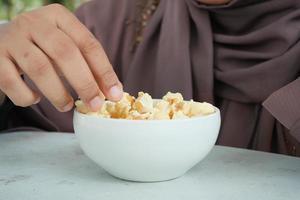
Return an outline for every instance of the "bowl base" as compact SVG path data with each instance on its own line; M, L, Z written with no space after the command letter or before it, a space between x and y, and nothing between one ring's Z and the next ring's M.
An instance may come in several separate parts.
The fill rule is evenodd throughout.
M171 181L178 178L182 177L185 173L178 176L165 178L156 178L152 179L150 178L147 180L142 179L134 178L119 176L113 174L109 172L106 172L110 175L115 178L120 180L129 182L144 183L151 183L160 182Z

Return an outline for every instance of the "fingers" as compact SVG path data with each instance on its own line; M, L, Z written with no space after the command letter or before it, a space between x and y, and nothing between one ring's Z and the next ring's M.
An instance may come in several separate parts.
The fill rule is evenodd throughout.
M92 110L96 110L100 109L102 105L104 100L100 96L101 92L95 79L80 51L74 42L64 33L58 29L55 29L52 25L46 24L35 28L39 31L31 34L33 40L57 65L70 84L75 90L79 96L85 103L89 105Z
M29 40L25 40L17 39L17 41L8 48L9 52L13 58L17 63L20 67L24 73L26 73L29 77L35 84L42 93L59 111L64 112L71 110L73 106L73 99L67 91L52 65L47 56ZM27 48L21 48L25 46Z
M55 4L20 15L9 23L5 28L0 29L0 89L6 93L16 105L24 106L29 105L38 101L39 97L36 93L29 89L20 77L18 69L28 75L45 97L49 99L56 108L61 111L65 111L70 110L73 104L73 100L67 91L59 77L58 72L61 72L82 100L89 106L91 110L98 110L102 105L104 100L104 96L111 100L115 101L120 100L123 94L123 90L122 85L118 79L101 45L91 33L78 21L74 15L61 6ZM1 56L4 52L8 52L8 56ZM4 74L8 74L5 78L1 77Z
M90 68L100 88L106 97L111 100L116 101L121 99L123 94L122 86L109 61L108 58L101 45L98 41L75 16L64 8L56 5L52 5L51 9L54 11L52 12L57 14L52 18L48 20L55 20L54 23L67 35L72 39L81 52Z
M40 101L40 97L34 92L28 88L28 86L24 83L19 74L16 68L16 67L10 59L4 56L0 56L0 90L4 92L11 100L15 105L23 107L30 106L30 105L38 103Z

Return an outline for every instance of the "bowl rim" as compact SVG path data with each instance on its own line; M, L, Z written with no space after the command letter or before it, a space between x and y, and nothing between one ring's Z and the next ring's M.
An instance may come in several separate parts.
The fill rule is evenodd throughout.
M110 122L118 122L122 123L122 122L126 123L130 122L135 123L170 123L187 122L196 121L200 119L207 119L215 117L220 115L220 111L217 107L213 106L215 110L215 112L211 114L207 115L201 115L190 118L180 119L171 119L173 120L168 119L158 120L153 119L147 120L140 120L122 119L108 118L104 118L92 115L88 115L83 113L80 113L75 107L74 112L74 118L76 114L77 115L84 118L96 119L98 120Z

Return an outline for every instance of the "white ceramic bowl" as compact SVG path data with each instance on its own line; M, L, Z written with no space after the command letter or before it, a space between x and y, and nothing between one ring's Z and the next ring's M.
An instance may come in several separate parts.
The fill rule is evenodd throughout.
M215 107L216 112L214 114L187 119L171 120L136 120L114 119L108 119L85 115L75 111L73 120L75 133L85 154L112 175L119 178L133 181L146 182L170 180L181 176L205 157L215 144L218 134L220 126L220 111Z

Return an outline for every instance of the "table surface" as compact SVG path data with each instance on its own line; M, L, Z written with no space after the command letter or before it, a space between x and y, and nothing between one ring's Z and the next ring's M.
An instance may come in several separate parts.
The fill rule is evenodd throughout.
M75 200L79 199L88 200L120 200L124 199L133 200L155 199L160 200L176 199L197 200L203 199L207 200L214 199L230 200L241 199L269 199L275 200L282 199L300 199L300 159L292 157L226 147L216 146L206 158L182 177L171 181L152 183L140 183L123 181L111 176L84 155L74 134L31 132L0 134L0 199L14 200L18 199L27 200L70 199Z

